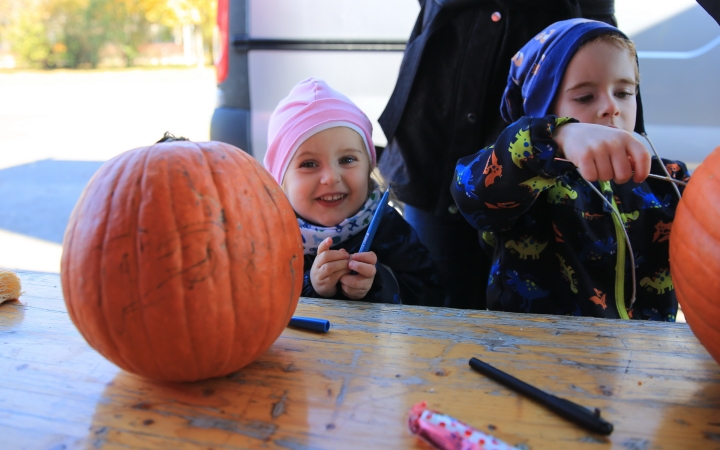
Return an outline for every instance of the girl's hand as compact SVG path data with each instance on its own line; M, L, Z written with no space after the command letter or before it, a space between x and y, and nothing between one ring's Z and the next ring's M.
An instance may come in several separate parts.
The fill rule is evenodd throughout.
M358 273L355 275L348 274L340 277L340 285L343 292L348 298L355 300L363 299L372 286L376 272L377 255L371 251L367 252L357 253L352 255L348 264L349 269Z
M582 177L591 182L598 180L607 181L613 180L617 183L622 184L632 179L639 183L646 179L650 171L651 157L644 145L635 138L632 133L619 129L601 125L585 123L568 123L557 128L554 138L565 158L573 162L578 168Z
M311 268L310 275L311 283L316 293L324 297L331 297L335 295L337 291L337 284L341 277L347 274L351 271L348 267L350 256L345 249L337 250L330 250L332 243L332 238L327 238L322 241L318 247L318 252Z

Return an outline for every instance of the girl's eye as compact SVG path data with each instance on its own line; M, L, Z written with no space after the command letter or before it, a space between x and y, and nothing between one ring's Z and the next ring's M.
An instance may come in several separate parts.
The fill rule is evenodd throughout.
M621 91L616 94L619 98L626 98L634 96L634 93L626 91Z
M312 161L303 161L300 165L299 167L304 168L313 168L318 166L316 162Z
M356 158L352 156L345 156L340 159L340 164L348 164L357 161L357 158Z

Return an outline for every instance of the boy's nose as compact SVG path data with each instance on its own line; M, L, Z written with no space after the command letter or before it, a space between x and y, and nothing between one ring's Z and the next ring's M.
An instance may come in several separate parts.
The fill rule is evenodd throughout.
M620 114L620 109L618 104L614 97L610 95L611 96L605 96L600 109L599 113L601 117L616 116Z

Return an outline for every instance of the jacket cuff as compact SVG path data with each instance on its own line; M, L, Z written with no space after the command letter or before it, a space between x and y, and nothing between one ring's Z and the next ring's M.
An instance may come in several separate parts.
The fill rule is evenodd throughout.
M575 166L571 163L558 161L554 160L558 152L558 144L553 138L556 128L568 123L578 123L578 120L568 117L558 117L554 115L548 115L542 118L534 118L530 119L529 129L530 135L530 142L532 142L534 158L526 159L526 165L532 170L540 176L547 178L555 178L563 175L575 169Z

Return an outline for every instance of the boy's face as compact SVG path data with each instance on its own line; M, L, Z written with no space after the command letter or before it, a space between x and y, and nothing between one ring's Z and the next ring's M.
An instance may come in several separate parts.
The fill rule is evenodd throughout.
M368 198L370 165L369 157L362 139L354 130L346 127L334 127L315 134L302 143L291 160L284 176L282 186L295 212L304 219L323 226L333 226L354 215L362 206Z
M635 126L637 105L636 100L637 81L636 76L636 63L629 50L610 42L599 41L584 45L573 57L566 70L555 101L554 114L561 117L570 116L582 122L609 126L632 132Z

